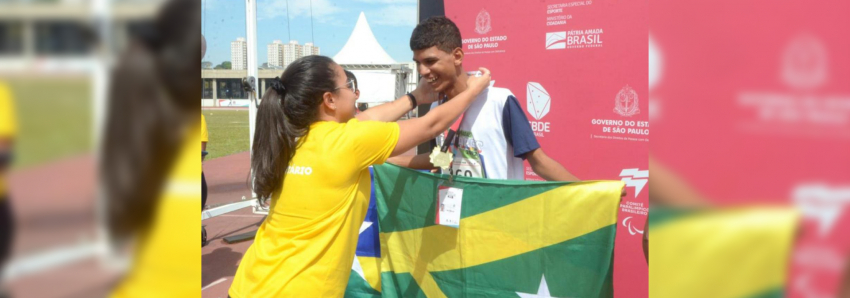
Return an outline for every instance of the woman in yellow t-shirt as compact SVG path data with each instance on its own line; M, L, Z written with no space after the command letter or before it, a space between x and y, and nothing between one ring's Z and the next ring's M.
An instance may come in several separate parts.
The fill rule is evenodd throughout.
M133 244L132 266L109 296L115 298L146 297L168 298L201 297L201 257L197 233L198 218L197 207L201 200L200 183L201 162L196 157L201 148L201 125L198 101L201 96L200 79L198 75L201 59L197 54L201 44L197 37L200 29L200 0L172 0L166 2L157 17L152 28L132 37L131 41L112 77L109 100L109 110L100 165L102 186L105 197L109 232L113 243Z
M202 163L205 158L207 154L206 147L209 139L207 125L204 115L202 113L201 118L201 135ZM203 171L203 166L202 164L201 186L201 192L202 196L201 199L202 207L202 211L205 207L208 194L208 188ZM204 226L202 226L202 247L207 245L207 233Z
M14 221L10 202L8 197L6 175L8 170L11 165L13 149L13 142L17 133L16 117L11 93L5 84L0 83L0 268L5 268L5 263L8 258L11 251L14 227L13 225ZM0 291L0 295L4 294Z
M437 99L424 80L412 94L355 115L355 94L352 81L347 81L343 69L331 59L323 56L308 56L299 59L288 66L281 77L267 91L259 108L253 146L252 170L255 174L253 187L259 198L271 198L270 213L258 230L254 242L243 257L229 291L232 298L263 297L342 297L349 277L356 247L358 231L367 211L370 189L369 166L382 163L391 156L399 155L445 131L465 110L489 83L490 72L482 68L483 75L469 79L469 88L447 103L432 110L423 117L391 123L415 107L418 99L424 104Z
M206 149L209 138L208 130L206 121L204 115L201 115L201 135L202 163L207 153ZM201 178L202 184L202 211L206 204L207 194L207 185L203 171L202 167L202 174Z

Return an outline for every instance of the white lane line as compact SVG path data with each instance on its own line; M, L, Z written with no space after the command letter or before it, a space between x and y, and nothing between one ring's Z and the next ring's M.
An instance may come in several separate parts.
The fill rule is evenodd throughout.
M223 282L227 280L227 278L222 278L218 280L209 284L206 286L202 287L202 291L207 289L213 286Z
M261 215L234 215L224 214L222 215L218 215L221 217L243 217L258 218L262 218L267 216Z

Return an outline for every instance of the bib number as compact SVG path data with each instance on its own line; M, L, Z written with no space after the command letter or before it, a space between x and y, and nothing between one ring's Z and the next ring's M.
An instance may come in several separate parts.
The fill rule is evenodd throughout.
M455 158L452 163L451 174L455 176L459 176L477 178L484 178L484 173L480 161L471 158L467 158L464 154L458 154Z

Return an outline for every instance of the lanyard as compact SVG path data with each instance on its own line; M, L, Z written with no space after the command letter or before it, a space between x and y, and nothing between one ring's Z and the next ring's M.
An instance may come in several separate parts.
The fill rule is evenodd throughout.
M459 134L459 128L461 124L465 118L465 112L459 117L458 117L448 131L444 135L445 137L444 142L441 148L441 152L445 152L450 144L455 143L458 138L457 134ZM446 95L442 95L444 96L440 103L441 104L445 103L448 99Z

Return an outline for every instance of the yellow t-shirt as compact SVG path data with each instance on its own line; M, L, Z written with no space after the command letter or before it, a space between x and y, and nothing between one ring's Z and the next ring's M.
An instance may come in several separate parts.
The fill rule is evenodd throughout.
M146 297L201 297L201 254L200 237L197 232L200 225L197 208L201 200L201 178L198 174L202 162L196 157L200 149L200 125L196 125L180 149L179 156L169 175L165 185L150 228L139 241L131 270L125 279L112 295L113 298Z
M15 112L12 95L7 85L1 82L0 83L0 140L7 139L11 140L15 138L17 134L17 126ZM0 200L2 200L7 191L6 178L4 174L0 174Z
M274 192L270 214L258 229L254 242L245 254L234 277L229 293L232 298L265 297L342 297L350 275L360 227L367 211L371 187L368 169L370 165L383 163L391 154L397 143L399 134L398 124L372 121L362 122L355 119L346 123L320 122L314 123L292 159L281 189Z
M202 113L201 118L201 142L206 143L208 143L209 137L206 120L205 119L204 115ZM203 168L201 168L202 173L203 175Z
M201 142L207 142L209 141L209 137L207 125L204 115L202 113L201 118Z

